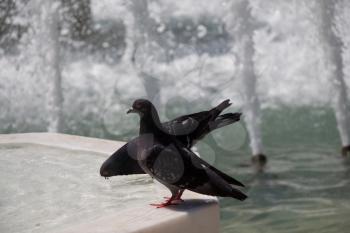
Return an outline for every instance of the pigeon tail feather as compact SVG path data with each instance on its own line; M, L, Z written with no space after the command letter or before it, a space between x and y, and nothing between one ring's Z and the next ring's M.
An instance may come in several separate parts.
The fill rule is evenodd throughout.
M244 201L247 197L248 196L244 194L244 193L237 189L232 188L231 194L230 197L237 199L241 201Z
M215 113L214 118L216 118L224 109L228 108L231 104L229 99L226 100L222 102L217 106L211 110L209 110Z
M242 114L240 113L227 113L225 114L219 115L215 120L215 121L211 123L211 126L210 126L212 130L224 127L225 126L232 124L240 120L240 118Z

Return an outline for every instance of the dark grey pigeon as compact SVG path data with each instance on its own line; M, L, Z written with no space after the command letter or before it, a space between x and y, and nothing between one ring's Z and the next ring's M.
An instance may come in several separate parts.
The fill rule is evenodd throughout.
M199 140L209 133L214 130L236 122L240 120L241 113L228 113L219 115L224 109L230 106L229 100L225 100L217 106L207 111L202 111L197 113L181 116L170 121L161 124L161 128L166 132L177 137L177 139L190 148ZM108 177L119 175L144 174L144 171L141 169L136 160L136 155L133 151L130 142L127 143L110 156L102 165L100 171L101 176ZM140 125L140 135L143 129ZM138 138L136 138L131 141L138 140Z
M167 187L171 191L172 195L166 202L159 204L151 204L158 207L163 207L174 204L181 199L182 192L187 189L198 193L215 196L226 197L231 197L243 201L247 196L239 190L233 187L232 184L240 186L244 186L242 183L229 176L215 168L200 158L191 151L185 143L172 134L166 133L161 124L156 109L150 101L142 99L134 101L132 108L129 112L138 113L140 117L140 135L134 146L137 147L137 160L141 168L148 174ZM217 111L210 117L206 120L209 122L211 117L216 117L221 112Z

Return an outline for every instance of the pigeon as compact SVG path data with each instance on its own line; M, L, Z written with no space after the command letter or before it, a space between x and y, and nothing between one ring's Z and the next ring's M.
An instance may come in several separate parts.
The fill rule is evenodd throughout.
M207 134L214 130L236 122L240 120L241 113L228 113L219 115L223 110L230 106L229 100L225 100L217 106L209 110L181 116L170 121L162 123L161 127L165 132L175 136L184 144L189 148L190 148ZM128 142L109 157L102 165L100 169L100 174L105 178L118 175L145 174L145 172L141 169L136 160L137 160L135 153L131 153L133 143ZM130 141L137 141L138 137ZM142 127L140 127L140 135L142 132Z
M232 186L234 185L244 187L242 183L235 179L220 171L197 156L187 145L173 134L166 132L160 122L156 109L150 101L143 99L138 99L133 104L128 113L137 113L140 117L140 135L134 143L137 148L137 160L140 166L144 171L169 189L172 195L165 202L158 204L150 204L159 208L176 204L181 201L181 197L184 190L189 190L197 193L214 196L227 197L231 197L242 201L248 198L243 192ZM218 111L214 110L212 114L206 118L207 124L221 113Z

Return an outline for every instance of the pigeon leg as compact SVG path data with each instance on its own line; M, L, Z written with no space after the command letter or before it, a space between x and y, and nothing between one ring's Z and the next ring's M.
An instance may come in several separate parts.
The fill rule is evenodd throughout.
M185 201L182 199L181 200L182 193L183 195L184 190L179 190L174 199L175 200L183 202Z
M151 206L155 206L157 208L161 208L171 205L176 205L176 203L173 203L173 199L174 201L176 196L172 195L168 200L165 200L167 201L159 204L150 204Z
M184 190L179 190L176 194L173 199L173 201L177 201L184 202L184 201L185 200L181 199L182 193L183 195ZM172 198L170 197L164 197L164 199L168 201L168 200Z

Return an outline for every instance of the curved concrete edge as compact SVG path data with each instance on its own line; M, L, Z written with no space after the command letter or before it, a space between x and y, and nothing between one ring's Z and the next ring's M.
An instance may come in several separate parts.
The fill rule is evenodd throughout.
M198 197L191 199L187 199L191 194L187 195L185 203L181 204L182 205L167 208L157 209L146 204L144 207L135 208L131 209L107 216L102 217L91 222L77 226L73 226L60 232L61 233L112 233L165 233L178 233L182 232L191 233L219 233L219 207L216 201L212 199L198 199Z
M91 233L148 233L148 232L157 233L165 232L170 233L184 232L189 233L219 233L219 207L217 198L186 191L183 197L185 202L179 205L158 209L150 206L145 202L144 206L117 212L106 216L102 216L94 221L78 225L74 225L59 232L62 233L74 233L78 232ZM124 144L124 142L115 141L93 138L71 135L52 133L25 133L21 134L0 134L0 144L19 143L29 143L75 150L94 152L110 155Z
M106 154L111 154L125 144L124 142L116 141L94 138L72 135L55 133L21 133L19 134L0 134L0 143L30 143L58 147L74 150L88 151Z

